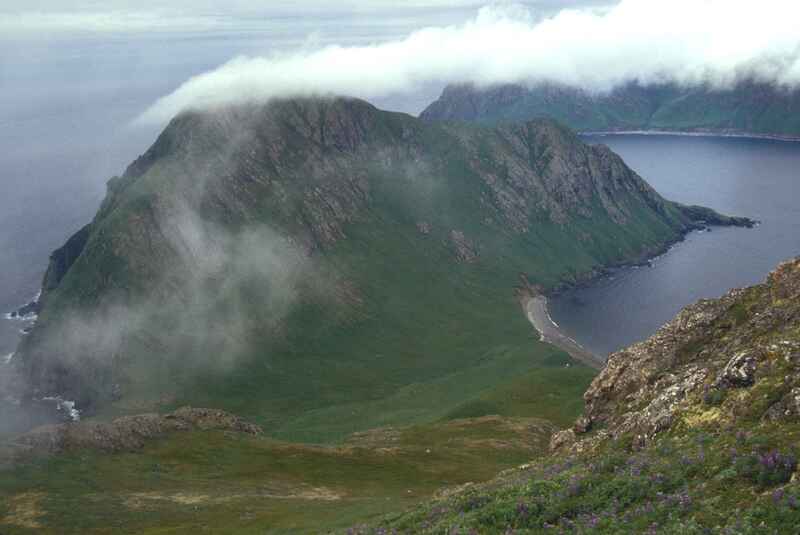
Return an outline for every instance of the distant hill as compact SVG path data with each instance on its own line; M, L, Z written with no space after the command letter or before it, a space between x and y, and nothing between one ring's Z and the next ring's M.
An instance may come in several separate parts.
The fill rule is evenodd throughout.
M420 114L423 120L460 120L491 124L510 121L523 121L538 117L551 117L579 131L653 130L800 137L800 90L790 91L763 83L743 82L731 89L723 90L706 87L683 87L672 85L653 85L627 84L608 93L596 94L564 85L542 84L528 87L521 85L503 85L482 89L469 85L449 85L437 100Z
M558 422L573 417L580 404L573 391L588 383L592 371L579 366L566 369L567 355L537 340L515 297L514 286L533 284L550 287L584 278L609 265L643 259L705 223L746 224L697 207L686 207L663 199L607 147L586 145L569 130L548 119L497 128L427 123L404 114L383 112L360 100L338 98L275 101L267 105L184 113L173 120L150 149L109 185L108 194L93 222L55 252L45 278L40 319L14 359L27 381L29 397L61 396L86 414L117 415L189 404L225 409L262 425L268 434L292 439L332 441L351 432L387 424L425 422L445 417L511 413L523 410L488 394L514 382L531 381L530 414Z

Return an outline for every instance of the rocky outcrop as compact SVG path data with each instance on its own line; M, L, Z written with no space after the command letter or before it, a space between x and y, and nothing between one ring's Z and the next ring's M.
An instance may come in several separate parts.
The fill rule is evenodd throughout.
M648 340L611 355L605 368L594 380L584 396L586 407L573 429L556 434L550 444L553 449L586 450L608 438L630 440L633 446L645 446L664 430L714 421L721 425L738 421L800 420L800 335L795 327L800 321L800 258L779 265L763 285L732 291L720 299L704 300L686 308Z
M33 319L37 315L40 310L40 302L38 298L9 313L8 316L11 319L20 319L24 320L29 319Z
M52 253L50 257L50 261L44 277L42 285L43 295L55 289L81 254L86 246L91 230L91 225L86 225L76 233L70 237L64 245Z
M795 387L781 399L769 408L765 415L765 419L775 422L790 421L795 421L800 420L800 387Z
M681 211L693 221L694 221L700 226L713 225L722 226L734 226L752 228L758 222L746 217L731 217L722 215L709 208L693 205L689 206L685 205L680 205Z
M218 430L231 431L254 435L262 434L262 429L258 426L247 422L236 416L221 410L185 407L165 415L149 414L122 417L108 423L80 422L43 426L16 438L10 445L10 450L17 456L27 457L58 454L71 451L91 449L109 452L130 451L140 449L150 440L172 432L198 430Z
M449 237L450 244L458 261L464 263L470 263L475 262L478 258L477 246L468 239L462 231L456 230L451 230Z
M712 388L722 389L727 388L748 387L753 385L755 380L755 373L757 369L757 358L748 352L744 351L733 356L720 373L717 378L712 384Z

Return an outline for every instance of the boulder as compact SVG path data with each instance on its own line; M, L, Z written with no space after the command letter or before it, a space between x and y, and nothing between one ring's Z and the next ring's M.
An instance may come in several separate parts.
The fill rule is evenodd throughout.
M751 354L747 352L740 352L735 355L729 360L716 380L713 386L719 388L729 388L748 387L753 385L755 381L755 375L757 367L757 359Z

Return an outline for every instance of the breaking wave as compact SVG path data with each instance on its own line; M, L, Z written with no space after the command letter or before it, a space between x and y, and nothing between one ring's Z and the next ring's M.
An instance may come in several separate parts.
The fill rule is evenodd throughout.
M33 298L29 302L15 310L4 314L4 318L8 320L19 321L36 321L38 317L37 307L43 291L39 290Z
M57 410L63 412L68 416L70 420L75 422L80 421L80 410L76 408L76 405L74 401L65 400L59 396L42 397L41 401L48 401L55 402Z

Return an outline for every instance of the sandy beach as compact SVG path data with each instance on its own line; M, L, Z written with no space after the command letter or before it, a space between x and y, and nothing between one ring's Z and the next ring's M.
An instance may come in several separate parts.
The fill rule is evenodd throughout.
M536 330L540 333L540 339L544 342L550 343L567 352L570 356L586 365L596 369L602 369L605 364L605 359L588 351L574 340L562 332L558 325L551 319L547 306L547 300L546 296L538 295L527 299L523 304L527 317Z

